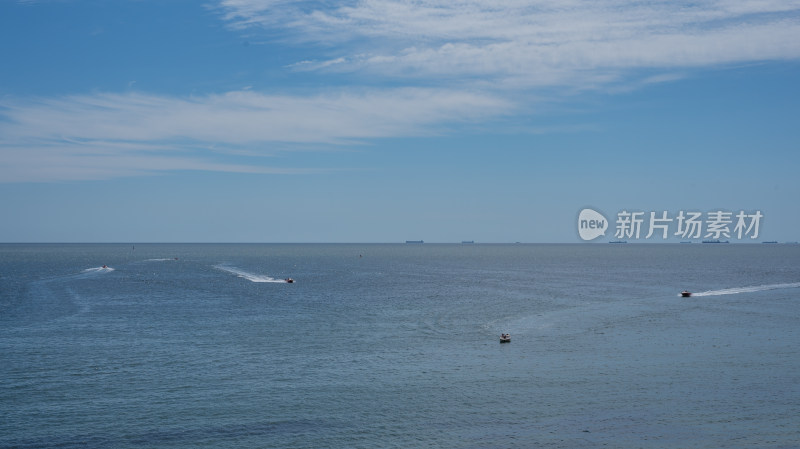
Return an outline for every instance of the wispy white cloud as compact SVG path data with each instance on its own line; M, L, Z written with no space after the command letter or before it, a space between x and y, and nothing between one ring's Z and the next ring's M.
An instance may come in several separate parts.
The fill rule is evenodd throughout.
M407 88L356 92L344 91L308 96L268 95L247 90L201 97L183 98L136 94L97 94L33 100L0 101L0 182L97 179L176 170L201 170L258 173L307 173L316 170L307 168L279 168L267 166L264 158L251 158L245 163L230 162L243 154L265 155L292 145L318 145L341 144L365 139L431 133L439 126L495 117L510 111L511 103L487 95L442 89L422 89Z
M374 86L401 84L405 88L331 89L314 94L268 94L249 89L213 95L186 97L112 93L24 99L0 99L0 182L102 179L177 170L203 170L262 173L308 173L318 168L270 166L277 159L260 157L301 145L339 145L377 138L438 133L460 123L478 123L527 109L525 102L542 94L541 88L574 90L598 88L618 92L691 76L692 68L747 62L800 59L800 0L700 0L692 2L620 0L506 0L354 0L334 2L279 0L217 0L215 8L227 25L258 40L290 42L305 49L287 69L322 74L347 73Z
M42 145L18 146L5 146L0 149L0 182L10 183L23 182L44 182L90 180L104 180L122 177L151 175L163 172L192 170L237 173L268 174L305 174L323 171L312 169L280 168L256 165L234 164L217 162L186 154L175 154L167 149L157 152L153 147L144 149L140 146L124 149L114 142L107 143L79 144L65 142Z
M306 70L364 71L406 79L472 77L506 83L510 87L566 85L572 87L587 83L618 81L637 69L659 69L668 70L752 61L800 58L800 0L701 0L693 2L619 0L565 1L515 0L500 2L492 0L357 0L333 6L325 2L241 0L222 0L219 5L227 22L234 28L282 29L297 42L317 41L330 57L296 66ZM332 42L347 43L332 50L325 47Z

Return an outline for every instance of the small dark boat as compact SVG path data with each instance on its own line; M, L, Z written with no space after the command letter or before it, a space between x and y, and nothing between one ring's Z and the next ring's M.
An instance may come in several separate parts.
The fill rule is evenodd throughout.
M509 343L511 340L511 338L509 334L501 334L500 339L500 343Z
M288 283L294 283L294 280L291 278L287 278L286 281Z
M691 292L685 290L681 292L681 296L684 297L689 297L691 296Z
M107 269L108 268L107 265L104 264L102 267L102 269Z

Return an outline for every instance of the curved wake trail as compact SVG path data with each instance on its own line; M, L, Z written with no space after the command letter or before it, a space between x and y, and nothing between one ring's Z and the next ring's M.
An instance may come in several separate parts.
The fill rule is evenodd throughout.
M287 283L287 281L283 279L276 279L269 276L256 274L245 271L238 268L222 265L217 265L213 267L253 282L260 283Z
M692 293L692 297L725 295L743 293L747 293L779 289L800 288L800 282L794 283L785 283L754 286L740 287Z

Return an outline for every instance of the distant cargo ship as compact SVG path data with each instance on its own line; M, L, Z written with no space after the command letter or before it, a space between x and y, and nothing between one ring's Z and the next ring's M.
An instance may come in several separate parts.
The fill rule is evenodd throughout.
M404 243L411 244L422 244L425 242L422 240L408 240Z
M765 241L761 243L768 244L776 244L779 242L775 241Z
M717 239L718 240L703 240L702 243L729 243L729 241L721 241Z
M472 244L476 243L472 240L468 241L463 241L460 243L465 244Z
M609 243L614 244L623 244L628 243L627 241L617 240L613 241L609 241Z

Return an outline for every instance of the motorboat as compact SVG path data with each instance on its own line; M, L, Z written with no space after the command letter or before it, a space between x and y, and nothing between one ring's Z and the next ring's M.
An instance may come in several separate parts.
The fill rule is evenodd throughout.
M505 334L505 333L500 335L500 343L509 343L511 340L510 334Z
M687 291L689 290L685 290L681 292L681 296L684 297L689 297L691 296L691 292Z
M291 278L287 278L286 281L286 283L294 283L294 280Z

